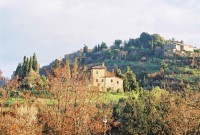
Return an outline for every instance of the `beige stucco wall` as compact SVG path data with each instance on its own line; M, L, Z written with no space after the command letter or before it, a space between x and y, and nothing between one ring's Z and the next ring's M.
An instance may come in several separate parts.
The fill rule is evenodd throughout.
M188 51L192 51L193 52L194 51L194 47L188 46L184 46L183 50Z
M103 69L92 69L91 72L93 84L94 85L96 86L99 85L100 81L101 83L103 78L103 81L105 76L105 71L107 70Z
M176 49L177 51L181 51L181 45L176 45Z
M188 45L182 44L176 44L176 50L181 51L179 52L186 51L194 51L194 47Z
M123 80L117 77L106 77L105 80L105 87L106 91L109 89L111 89L111 91L116 92L123 92Z
M106 71L106 69L92 69L91 72L92 78L92 82L94 86L98 86L100 91L104 91L105 92L109 89L111 89L112 92L123 92L123 80L121 78L115 77L105 77Z

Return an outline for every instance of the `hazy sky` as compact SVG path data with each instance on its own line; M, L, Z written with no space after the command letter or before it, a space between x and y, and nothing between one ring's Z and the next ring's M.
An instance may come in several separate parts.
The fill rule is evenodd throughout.
M173 37L178 40L184 40L186 44L191 44L200 48L200 0L0 0L0 69L2 69L5 76L10 76L15 69L18 63L22 61L24 55L29 56L36 52L39 62L42 66L48 64L57 58L63 57L67 53L73 52L83 47L84 43L91 48L102 41L104 41L109 45L111 45L115 39L127 40L130 38L138 38L142 32L147 32L151 34L158 33L168 39Z

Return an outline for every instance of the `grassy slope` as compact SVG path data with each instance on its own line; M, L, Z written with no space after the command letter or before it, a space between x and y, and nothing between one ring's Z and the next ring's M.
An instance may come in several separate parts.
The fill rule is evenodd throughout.
M103 101L106 103L111 103L109 102L116 103L120 100L118 99L127 99L129 95L129 93L114 93L106 92L108 93L103 93L102 96ZM8 107L16 103L23 103L28 102L23 98L10 98L6 100L5 105ZM38 99L37 99L40 103L48 105L55 104L53 103L57 102L51 99L44 98L40 98ZM31 98L30 100L32 100Z

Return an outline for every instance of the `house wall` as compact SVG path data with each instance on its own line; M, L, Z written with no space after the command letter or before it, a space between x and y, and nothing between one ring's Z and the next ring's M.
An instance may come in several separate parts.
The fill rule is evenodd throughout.
M192 46L184 44L177 43L176 46L176 50L181 51L179 52L186 51L192 51L193 52L195 48Z
M106 77L105 80L106 84L105 82L105 87L106 91L109 89L111 89L111 91L116 92L123 92L123 80L119 78L115 77Z
M181 46L177 44L176 46L176 50L179 51L181 51Z
M105 82L104 79L106 70L104 69L92 69L91 72L93 85L96 86L101 85L99 84L103 85L105 84L102 84L102 79L104 83Z
M123 79L116 77L107 77L105 76L106 72L106 69L91 69L92 81L92 82L94 86L98 86L100 91L104 91L105 92L109 89L111 89L112 92L123 92Z
M185 45L183 49L183 50L188 51L192 51L193 52L194 51L194 47L188 46Z

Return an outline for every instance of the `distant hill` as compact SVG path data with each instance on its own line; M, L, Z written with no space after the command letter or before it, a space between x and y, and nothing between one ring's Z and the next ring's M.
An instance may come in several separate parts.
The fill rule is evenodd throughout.
M63 59L57 59L49 64L50 65L45 66L40 69L40 74L44 74L44 68L50 69L50 67L67 60L68 59L73 63L75 59L78 59L80 65L84 65L88 67L98 65L104 62L109 71L118 66L124 73L127 66L130 66L136 75L141 87L146 87L144 88L150 89L155 86L159 86L168 89L183 89L187 84L193 87L193 86L197 85L200 79L200 50L190 45L186 45L183 41L176 41L175 39L171 39L167 40L163 37L158 34L149 34L144 32L137 38L131 38L127 41L123 41L119 39L115 40L112 45L109 46L104 42L94 46L94 48L90 49L85 45L81 49L74 53L69 54L65 54ZM169 84L168 85L168 81L174 82ZM181 86L180 83L184 83L184 86Z

